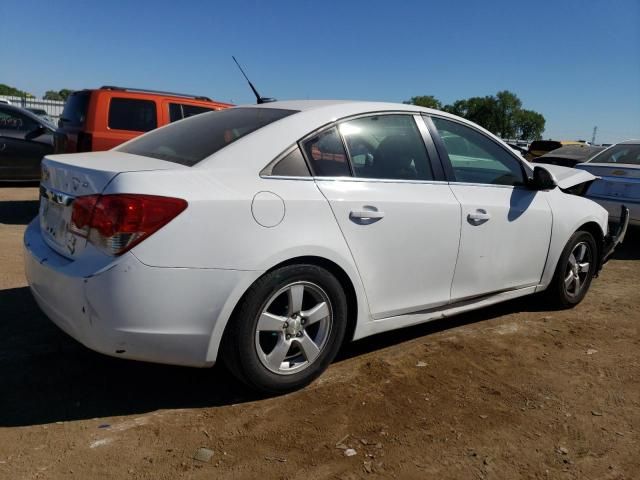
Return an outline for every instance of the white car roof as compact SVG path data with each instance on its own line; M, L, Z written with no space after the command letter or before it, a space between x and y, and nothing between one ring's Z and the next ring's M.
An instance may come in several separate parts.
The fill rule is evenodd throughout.
M259 129L217 152L196 165L195 168L230 167L238 168L238 158L244 158L244 164L251 170L261 170L266 164L291 146L301 138L322 127L343 118L361 114L384 112L429 113L451 118L482 130L509 149L502 141L486 130L469 121L442 111L408 104L344 100L290 100L260 104L242 105L234 108L273 108L294 110L298 112Z

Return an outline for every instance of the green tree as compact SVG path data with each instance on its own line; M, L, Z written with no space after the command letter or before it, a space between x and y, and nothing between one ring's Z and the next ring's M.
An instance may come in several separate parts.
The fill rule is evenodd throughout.
M65 101L68 97L73 91L69 89L62 89L58 91L56 91L50 90L46 92L43 98L47 100Z
M453 104L444 106L444 110L455 115L460 116L480 125L490 131L495 132L498 126L497 121L497 101L495 97L491 96L483 97L472 97L468 99L460 100L455 101Z
M9 86L5 84L0 84L0 95L12 96L27 97L34 97L33 95L27 92L23 91L20 90L14 87Z
M502 138L514 138L516 134L516 117L522 106L522 101L513 93L506 90L497 93L495 97L495 119L496 123L495 130L490 130Z
M58 92L50 90L46 91L43 97L46 100L52 100L59 101L63 100L62 96Z
M428 108L431 108L441 110L442 108L442 104L438 99L431 95L427 95L425 96L413 96L410 100L402 102L405 104L410 104Z
M66 101L70 94L73 93L73 90L67 89L62 89L58 92L62 99L62 100Z
M515 125L517 138L529 141L543 138L542 137L542 133L544 132L546 122L544 116L537 112L531 110L521 109L516 113L515 120Z

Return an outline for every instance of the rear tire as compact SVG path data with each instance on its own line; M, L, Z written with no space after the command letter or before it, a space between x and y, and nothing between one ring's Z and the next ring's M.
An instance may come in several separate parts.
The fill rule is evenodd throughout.
M554 307L564 309L573 307L581 302L589 289L592 280L596 272L598 251L595 240L592 234L586 231L577 231L571 237L567 243L558 262L554 276L546 292L547 301Z
M255 282L246 293L227 326L222 345L222 360L234 376L254 390L268 394L279 394L299 389L307 385L317 378L335 358L344 338L347 321L347 301L342 285L329 271L315 265L302 264L282 267L266 274Z

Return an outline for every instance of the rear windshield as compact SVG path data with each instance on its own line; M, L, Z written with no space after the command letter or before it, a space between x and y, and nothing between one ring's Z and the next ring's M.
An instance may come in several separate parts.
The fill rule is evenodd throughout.
M257 108L234 108L201 114L169 125L163 128L144 135L116 149L126 153L155 158L188 166L192 166L242 137L267 125L297 112L293 110L255 107Z
M530 144L529 151L548 151L546 152L552 151L561 147L563 145L558 141L535 141Z
M90 96L90 92L73 92L67 99L60 119L65 126L82 127L85 123L88 105Z
M604 151L590 160L591 163L610 163L625 164L640 165L640 144L618 144Z

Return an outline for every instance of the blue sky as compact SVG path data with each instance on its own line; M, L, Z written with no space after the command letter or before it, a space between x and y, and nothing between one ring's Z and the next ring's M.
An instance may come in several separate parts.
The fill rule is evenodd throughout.
M491 95L505 88L519 95L525 108L537 110L547 118L545 138L590 139L593 127L598 125L598 142L612 142L632 137L640 138L640 0L556 1L376 1L186 1L58 1L1 0L3 46L0 56L0 81L40 96L47 90L90 88L110 84L195 93L234 103L247 103L255 101L231 59L233 53L241 62L262 94L282 99L305 98L341 98L402 101L416 95L432 94L446 104L463 97Z

